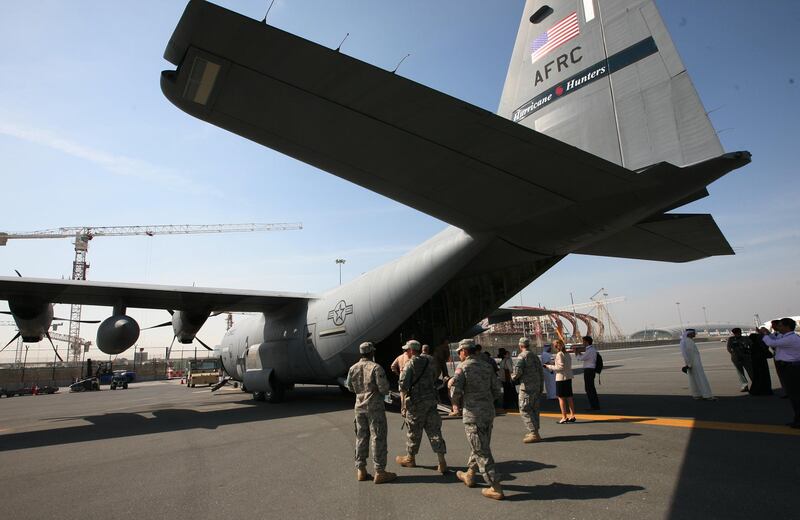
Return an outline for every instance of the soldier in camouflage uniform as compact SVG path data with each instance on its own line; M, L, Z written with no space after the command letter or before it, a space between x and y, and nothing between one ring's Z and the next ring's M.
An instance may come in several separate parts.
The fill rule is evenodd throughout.
M396 462L400 465L406 467L416 467L415 457L419 450L423 432L427 432L432 449L438 455L438 462L437 471L443 474L447 472L447 464L445 459L446 445L441 432L442 421L437 408L438 402L435 386L436 362L429 354L420 354L421 345L417 340L412 340L406 343L407 351L411 356L400 375L399 388L401 395L401 412L404 416L407 429L407 456L396 456Z
M454 401L462 406L464 427L471 450L466 472L457 471L457 478L470 488L475 486L474 478L477 469L483 474L485 481L491 486L482 490L484 496L498 500L503 499L504 495L495 472L494 461L490 448L491 436L495 414L494 401L502 394L497 377L490 365L484 361L477 359L474 341L468 339L460 341L458 351L459 357L462 361L459 372L454 376L453 393Z
M391 390L383 368L373 361L374 345L370 342L365 342L358 347L362 358L350 368L346 382L346 387L356 395L354 424L356 437L355 460L358 481L365 481L370 478L366 470L366 462L370 448L370 440L375 472L374 483L379 484L396 479L396 474L385 471L387 456L387 423L385 414L384 397Z
M538 356L530 350L530 339L521 337L518 344L522 352L515 362L511 379L516 383L520 383L519 402L520 415L529 432L523 438L523 443L532 443L542 440L539 433L540 419L540 404L539 397L543 390L544 377L542 364Z

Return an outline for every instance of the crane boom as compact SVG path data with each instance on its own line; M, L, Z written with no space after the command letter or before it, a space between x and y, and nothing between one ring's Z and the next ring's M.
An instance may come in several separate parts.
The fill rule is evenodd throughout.
M581 310L585 309L594 308L600 305L605 305L622 302L626 299L623 295L619 297L609 298L582 303L572 305L558 308L559 311L571 312L574 310Z
M88 239L99 236L129 236L144 235L151 236L165 234L202 234L240 232L302 230L302 223L244 223L242 224L178 225L119 226L104 226L64 227L20 233L0 233L0 245L6 245L7 240L16 239L72 238L77 236Z

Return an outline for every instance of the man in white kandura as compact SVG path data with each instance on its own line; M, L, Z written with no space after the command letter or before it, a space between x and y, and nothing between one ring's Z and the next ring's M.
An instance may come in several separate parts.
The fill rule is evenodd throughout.
M687 329L681 337L680 346L685 364L684 369L689 378L689 385L693 398L697 400L702 399L712 401L717 399L713 395L708 381L704 372L699 351L693 339L696 335L695 329Z
M544 368L544 378L545 388L548 400L554 400L557 398L556 393L556 384L554 372ZM551 345L545 344L542 351L541 360L543 365L551 364L553 361L553 355L551 349Z

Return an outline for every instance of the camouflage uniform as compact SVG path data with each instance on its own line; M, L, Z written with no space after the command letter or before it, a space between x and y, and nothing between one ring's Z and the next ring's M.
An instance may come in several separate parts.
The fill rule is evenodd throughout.
M355 413L355 431L356 437L355 460L356 469L364 467L370 450L370 440L375 471L379 472L385 469L387 461L387 424L383 396L389 394L390 388L386 375L382 367L373 361L366 359L362 359L350 368L346 383L347 388L356 394Z
M543 389L544 376L542 363L537 355L525 349L515 361L512 376L513 382L520 382L519 403L520 414L525 425L531 433L538 432L540 424L540 404L539 397Z
M405 394L406 424L408 429L407 434L407 446L408 454L412 456L418 454L423 432L426 431L433 451L438 454L446 454L446 445L441 432L442 421L437 408L437 393L435 389L436 360L427 354L421 354L410 359L406 364L400 376L399 383L399 390Z
M495 471L494 462L490 447L491 437L495 412L494 402L501 394L500 386L497 378L489 363L472 355L459 366L454 378L453 391L454 401L462 406L463 414L463 421L467 438L471 448L471 452L467 465L467 469L472 471L479 470L488 484L498 484Z

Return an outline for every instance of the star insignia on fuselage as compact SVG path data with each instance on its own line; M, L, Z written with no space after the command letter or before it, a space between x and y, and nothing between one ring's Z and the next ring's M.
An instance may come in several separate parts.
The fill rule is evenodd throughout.
M345 300L340 300L333 309L329 311L328 315L328 319L333 321L335 325L339 326L344 324L347 315L353 314L353 304L348 305Z

